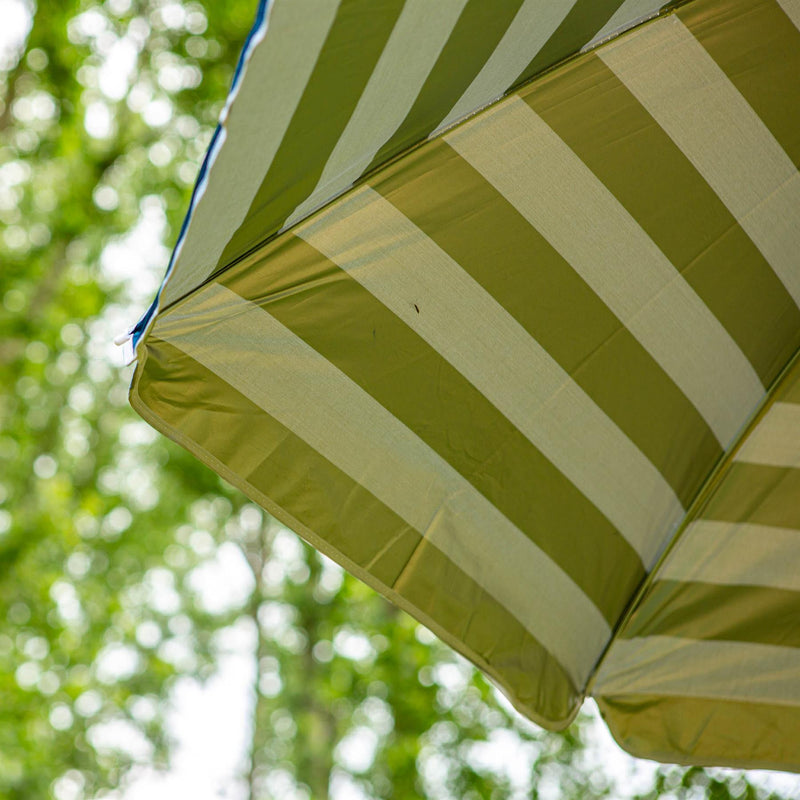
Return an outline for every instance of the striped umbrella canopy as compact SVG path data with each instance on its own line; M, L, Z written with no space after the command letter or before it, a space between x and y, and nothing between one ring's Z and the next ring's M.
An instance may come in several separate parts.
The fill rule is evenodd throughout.
M800 0L584 0L275 0L261 5L159 297L132 333L138 359L130 399L138 412L316 547L417 618L490 676L521 712L550 730L569 725L586 696L593 695L619 743L634 754L673 762L800 770L800 358Z

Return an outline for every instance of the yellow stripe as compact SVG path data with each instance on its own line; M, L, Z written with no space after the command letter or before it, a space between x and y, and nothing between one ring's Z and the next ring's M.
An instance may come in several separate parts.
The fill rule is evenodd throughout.
M562 570L447 463L358 386L264 310L218 284L210 284L163 318L154 333L200 362L287 427L410 524L502 604L553 654L579 688L584 684L611 631L600 612Z
M576 0L525 0L502 39L480 72L444 120L430 135L431 139L461 118L475 111L501 96L516 80L566 17Z
M635 445L507 311L437 245L383 197L364 186L312 221L299 227L296 234L348 272L430 344L500 410L554 464L603 512L640 555L646 567L655 562L671 526L681 518L683 510L672 488Z
M775 706L765 703L734 701L721 702L714 698L669 697L648 694L597 698L598 706L616 741L626 750L637 757L687 765L711 765L741 769L762 769L800 771L800 715L795 707Z
M730 444L764 392L757 375L729 334L629 213L583 163L525 102L512 96L499 105L445 135L444 139L493 184L575 269L670 376L711 427L723 447Z
M395 132L402 123L434 66L464 7L466 0L441 0L433 4L427 0L407 0L399 18L353 114L331 155L313 192L292 214L283 226L291 227L318 207L350 186L365 170L381 147Z
M721 641L697 641L664 636L616 640L600 670L592 694L621 697L626 695L645 694L716 698L726 700L772 703L778 705L800 705L800 650L781 646Z
M672 15L612 42L598 51L598 55L619 77L701 173L765 257L796 302L800 306L800 271L797 267L797 255L800 250L800 174L773 136L723 72L677 17Z
M726 585L757 585L800 592L800 573L797 562L800 551L800 531L796 530L748 523L735 523L702 519L690 524L658 574L660 580L712 583Z
M337 12L338 1L315 4L313 14L304 3L276 2L272 4L268 19L269 47L256 46L247 69L251 75L264 76L261 80L243 80L222 131L232 131L221 148L208 175L208 184L194 211L170 278L164 288L161 301L162 307L177 299L200 283L213 271L231 235L243 221L290 123ZM270 103L264 103L264 95L270 96Z
M775 402L747 439L733 459L736 461L791 468L800 468L800 404Z
M743 521L791 529L800 529L800 503L796 502L800 494L800 470L745 462L732 462L724 478L712 496L703 512L705 518L739 523Z

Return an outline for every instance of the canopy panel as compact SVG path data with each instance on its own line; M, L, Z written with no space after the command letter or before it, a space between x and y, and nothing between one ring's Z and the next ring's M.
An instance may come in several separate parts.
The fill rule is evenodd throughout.
M637 608L618 635L598 673L593 691L615 737L627 749L640 756L697 763L800 770L800 628L798 621L800 595L800 361L785 378L751 431L717 474L701 506L655 575Z
M662 576L661 556L684 529L670 560L695 540L698 501L800 346L800 84L800 0L696 0L524 82L583 45L653 10L648 2L346 2L314 5L276 1L256 36L162 293L160 309L140 343L131 397L135 409L313 544L418 618L489 674L523 713L551 729L569 724L592 680L622 744L660 759L705 763L724 760L716 744L651 733L683 718L631 689L646 678L649 621L674 603L695 613L699 600ZM740 763L765 761L743 736ZM798 760L777 749L770 765L796 769ZM521 86L464 121L451 125L521 82Z
M202 182L161 298L162 305L168 305L220 270L349 188L366 173L503 95L506 91L586 47L658 11L664 0L370 0L279 0L262 2L262 10L243 58L242 80L237 81L208 160L215 165Z

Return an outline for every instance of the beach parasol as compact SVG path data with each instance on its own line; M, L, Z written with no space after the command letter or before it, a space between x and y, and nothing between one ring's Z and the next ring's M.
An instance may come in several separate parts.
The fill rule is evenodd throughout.
M275 0L261 4L158 299L132 332L137 358L130 399L138 412L316 547L417 618L489 675L521 712L550 730L568 726L586 696L593 695L619 744L635 754L667 761L800 770L800 360L800 0L698 0L665 6L656 0Z

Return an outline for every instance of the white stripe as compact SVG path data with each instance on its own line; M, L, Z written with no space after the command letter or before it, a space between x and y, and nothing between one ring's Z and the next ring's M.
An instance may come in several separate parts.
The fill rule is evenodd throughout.
M724 447L730 444L765 392L754 370L722 325L635 220L605 186L524 101L513 96L444 136L445 140L494 185L573 267L646 349L696 407Z
M399 18L352 116L332 153L312 194L297 207L284 225L285 230L346 189L361 176L381 147L395 132L407 115L448 39L467 0L407 0Z
M265 311L218 284L211 283L179 305L156 325L155 335L178 347L269 413L415 528L507 609L552 653L579 689L583 686L611 631L597 608L560 568L443 459L354 382Z
M689 526L659 572L657 579L729 585L763 586L800 592L800 571L798 564L800 553L800 531L791 529L746 523L734 523L710 520L697 520Z
M772 645L721 641L700 641L661 636L615 641L601 667L592 692L593 696L622 697L636 694L685 696L782 705L800 705L800 649Z
M313 3L275 0L271 7L266 38L251 52L246 79L241 82L235 102L230 107L225 123L226 139L216 158L213 171L209 171L206 190L194 210L173 271L163 290L161 302L162 308L197 286L214 270L231 236L243 221L280 144L304 91L336 13L339 2Z
M583 47L582 52L591 49L604 40L612 37L635 25L640 23L653 16L657 15L661 7L665 4L665 0L625 0L604 26L597 33L587 45Z
M796 302L800 306L800 270L797 265L800 248L800 173L758 116L739 93L724 73L676 16L672 15L608 44L597 53L635 96L699 171L762 253Z
M793 23L796 28L800 29L800 0L777 0L778 3Z
M577 0L525 0L515 16L503 37L481 70L444 120L430 136L432 138L460 119L474 112L500 97L512 86L559 26L574 5Z
M800 404L775 402L745 441L734 457L734 461L793 468L800 468Z
M640 555L649 567L661 551L665 538L683 514L679 500L655 467L525 329L446 253L392 205L368 187L361 187L318 217L297 229L298 235L344 269L420 335L475 386L603 512Z

